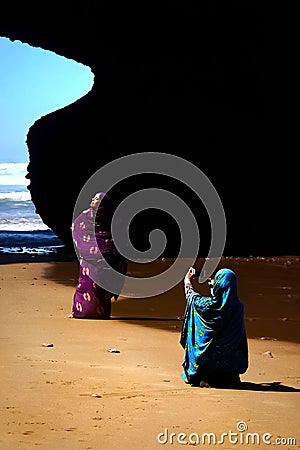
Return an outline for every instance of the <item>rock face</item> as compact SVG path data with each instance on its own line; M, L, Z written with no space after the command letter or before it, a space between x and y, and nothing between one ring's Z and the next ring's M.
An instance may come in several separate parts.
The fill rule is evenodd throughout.
M161 6L131 8L125 3L106 8L98 7L98 1L86 1L84 5L53 1L38 11L32 1L3 8L0 19L0 35L46 49L89 66L94 74L94 86L88 94L73 104L39 119L28 129L27 142L30 162L28 168L29 189L37 212L43 220L67 245L71 245L70 225L76 200L84 184L98 169L122 156L142 152L162 152L183 157L195 165L211 180L220 197L227 217L227 239L224 255L241 255L300 254L294 240L295 223L291 215L293 208L294 166L290 164L288 153L283 154L273 151L285 141L286 153L293 137L293 122L286 101L275 80L283 75L277 71L271 78L272 62L276 40L269 42L265 21L267 14L259 2L215 5L209 2L193 8L173 1L166 10ZM173 192L189 205L201 229L201 244L199 255L205 255L209 246L210 224L204 207L187 187L173 179L166 180L159 176L142 175L130 178L111 189L116 205L132 192L149 187L159 187ZM163 227L170 235L165 254L171 257L181 242L175 222L163 213L150 211L134 219L131 230L132 240L141 249L147 246L149 230ZM272 90L277 84L276 102ZM287 94L293 89L286 85Z

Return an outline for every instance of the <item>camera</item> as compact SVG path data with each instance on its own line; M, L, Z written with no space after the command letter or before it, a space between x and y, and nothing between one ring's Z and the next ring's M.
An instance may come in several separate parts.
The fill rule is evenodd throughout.
M205 278L206 276L206 270L200 269L195 268L195 275L194 273L193 277L201 278L199 277ZM212 288L214 284L214 283L212 278L208 278L207 281L208 285Z
M196 277L200 277L201 274L203 276L202 270L200 269L195 269L195 274L192 276Z

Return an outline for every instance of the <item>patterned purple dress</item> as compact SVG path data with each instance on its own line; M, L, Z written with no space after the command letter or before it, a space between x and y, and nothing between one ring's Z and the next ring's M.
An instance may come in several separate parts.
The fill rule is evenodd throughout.
M109 319L111 315L111 300L113 296L116 301L119 295L109 292L97 284L94 280L100 280L104 276L107 269L107 263L115 270L125 275L127 270L127 259L122 256L117 250L113 242L110 229L113 212L110 197L106 194L100 192L101 200L100 205L97 210L91 207L83 211L73 222L71 227L73 240L76 251L80 260L80 272L73 298L73 302L72 313L74 318L97 319Z

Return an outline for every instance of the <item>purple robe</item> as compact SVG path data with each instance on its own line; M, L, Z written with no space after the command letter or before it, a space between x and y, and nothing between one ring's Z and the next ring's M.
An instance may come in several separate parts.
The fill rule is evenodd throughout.
M119 294L110 292L106 290L93 280L101 280L107 273L108 265L125 276L127 269L127 259L120 254L116 248L112 239L110 228L113 212L110 199L106 194L101 193L101 202L98 210L91 207L85 210L73 221L71 229L74 244L80 263L80 272L73 299L72 313L74 318L99 319L109 319L111 315L111 300L113 296L116 301ZM122 286L119 286L118 292L120 292Z

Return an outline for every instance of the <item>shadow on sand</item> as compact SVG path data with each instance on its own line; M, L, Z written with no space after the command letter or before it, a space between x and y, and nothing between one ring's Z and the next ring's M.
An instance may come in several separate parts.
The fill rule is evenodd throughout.
M300 389L285 385L281 384L281 381L269 382L259 383L249 382L245 382L241 381L238 385L234 386L227 386L229 387L221 386L223 387L217 386L213 388L225 390L223 389L232 389L237 391L240 390L257 391L280 392L300 392ZM192 388L205 389L210 388L210 386L200 386L196 385Z
M284 385L279 381L274 381L276 382L264 383L242 382L241 382L239 387L235 389L242 390L262 391L281 392L300 392L300 389L291 387L291 386Z

